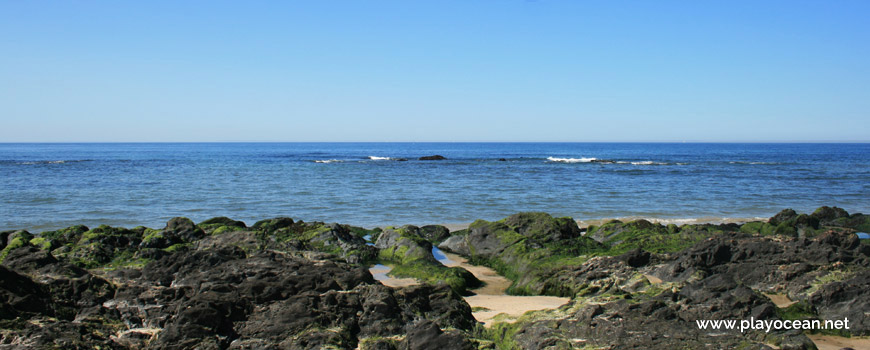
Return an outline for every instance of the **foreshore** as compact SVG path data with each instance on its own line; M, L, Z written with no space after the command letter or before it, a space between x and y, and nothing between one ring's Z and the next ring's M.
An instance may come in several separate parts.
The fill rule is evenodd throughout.
M197 223L185 218L172 218L163 229L77 226L34 234L26 231L0 232L0 296L5 302L0 318L2 343L25 343L34 348L50 348L49 339L61 340L63 347L132 349L210 346L228 348L257 346L299 348L415 348L413 344L438 343L447 348L517 349L549 343L567 346L668 349L716 343L724 347L773 345L780 348L807 349L843 344L864 347L870 326L863 312L870 308L866 287L870 282L870 244L855 233L870 230L870 216L824 206L807 215L787 209L766 220L717 224L668 224L629 219L579 223L569 218L556 218L544 213L520 213L495 221L476 220L473 230L465 230L466 225L439 225L368 228L281 218L261 220L252 225L222 216ZM851 328L818 334L775 330L736 332L698 328L697 320L749 320L849 319Z

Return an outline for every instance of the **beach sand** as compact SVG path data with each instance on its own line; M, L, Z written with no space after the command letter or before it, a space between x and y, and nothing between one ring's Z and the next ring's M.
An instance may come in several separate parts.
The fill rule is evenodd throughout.
M807 335L815 344L819 350L838 350L843 348L862 349L870 349L870 338L862 337L854 337L850 338L815 334Z
M767 297L779 308L785 308L797 302L792 300L786 295L782 294L762 293Z
M466 259L458 255L442 252L449 260L444 264L449 267L458 266L464 268L473 274L480 280L485 282L485 286L471 291L474 295L464 297L466 301L473 309L478 310L473 312L474 317L488 327L493 324L497 315L505 314L497 318L500 320L515 319L527 312L535 310L554 309L568 303L570 298L543 296L516 296L506 295L505 291L511 285L511 281L487 267L468 264ZM384 265L377 265L369 269L375 279L387 286L397 288L411 286L419 284L418 280L411 278L395 278L386 275L392 269Z
M398 278L387 276L387 274L391 269L390 267L382 265L377 265L369 269L370 272L376 280L380 282L384 285L390 287L397 288L411 286L420 284L420 282L413 278Z
M461 256L445 252L444 255L452 261L445 266L458 266L464 268L487 284L483 287L471 291L476 294L465 298L467 303L473 308L480 308L472 314L487 327L493 324L497 315L506 314L498 319L515 319L527 312L535 310L554 309L568 303L570 299L568 298L545 296L513 296L505 294L506 289L511 285L511 281L499 275L492 269L482 266L471 265Z

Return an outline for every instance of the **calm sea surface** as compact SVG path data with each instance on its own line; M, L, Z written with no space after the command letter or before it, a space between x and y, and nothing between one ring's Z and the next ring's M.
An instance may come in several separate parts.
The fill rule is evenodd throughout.
M539 211L582 219L623 217L682 218L739 218L768 217L787 207L806 212L822 205L837 205L851 212L870 212L870 144L696 144L592 143L141 143L133 144L0 144L0 229L46 230L75 224L162 227L171 216L187 216L197 222L215 216L227 216L253 224L256 220L280 216L309 221L339 222L364 226L471 222L476 219L499 219L518 211ZM441 161L421 161L416 158L437 154L449 158Z

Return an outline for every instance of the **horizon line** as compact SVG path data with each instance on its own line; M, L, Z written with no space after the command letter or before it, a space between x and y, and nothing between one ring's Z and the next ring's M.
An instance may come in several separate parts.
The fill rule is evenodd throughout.
M712 140L708 141L694 140L664 141L660 140L620 141L539 141L297 141L275 140L220 140L218 141L0 141L0 144L132 144L136 143L141 144L152 143L177 144L188 143L192 144L199 143L664 143L679 144L683 143L690 144L859 144L870 143L870 140L774 140L732 141Z

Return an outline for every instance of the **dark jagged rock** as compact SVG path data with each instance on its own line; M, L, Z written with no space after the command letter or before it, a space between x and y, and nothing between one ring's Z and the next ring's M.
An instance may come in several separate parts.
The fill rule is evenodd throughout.
M496 222L477 221L467 229L451 233L441 226L387 228L383 232L336 224L310 223L283 218L260 221L251 228L229 218L215 218L196 225L184 218L172 219L164 229L75 226L34 235L23 231L7 231L0 235L4 257L0 270L0 348L139 349L240 349L283 348L302 349L547 348L675 349L680 348L765 348L767 343L785 349L811 349L811 341L798 331L717 331L698 329L697 319L849 319L851 328L842 334L870 335L870 323L864 313L870 306L865 287L870 283L870 247L853 234L867 223L867 216L824 207L809 215L786 210L768 221L743 224L663 226L640 220L626 223L615 221L582 232L570 218L554 218L544 213L521 213ZM529 313L514 323L496 323L491 330L480 328L459 292L466 288L437 281L466 281L465 270L444 267L432 257L431 246L443 240L439 246L469 256L473 262L490 265L514 281L512 293L571 296L571 302L558 310ZM394 289L377 283L365 266L379 258L410 275L433 283ZM782 293L798 303L779 309L764 293ZM374 236L379 248L366 245L365 235Z
M231 219L227 217L217 217L210 219L206 220L198 224L197 226L218 224L222 225L235 226L245 228L246 226L244 222Z
M450 232L448 228L444 226L440 225L428 225L420 227L420 233L422 237L429 241L434 242L440 242L449 237L450 236Z
M867 292L867 286L870 286L870 270L865 270L841 281L836 281L820 286L818 290L809 297L808 302L818 310L819 319L826 320L849 320L852 334L863 335L870 335L870 315L866 314L870 307L870 296Z
M32 314L52 316L51 297L42 287L27 277L0 265L0 320L10 320L25 314Z
M171 219L163 230L160 231L148 229L143 230L143 236L140 244L142 248L150 248L165 249L177 245L188 244L205 237L206 233L199 227L194 224L192 220L181 217L177 217Z
M848 218L849 216L848 212L841 208L835 207L822 206L813 212L811 215L819 220L822 224L826 225L830 225L838 219L843 218Z
M214 217L216 218L208 219L196 225L207 234L212 235L216 235L234 231L243 231L248 228L244 222L235 220L225 217Z
M290 218L284 217L269 219L256 222L252 227L255 230L262 231L266 233L271 233L275 231L280 229L292 227L294 225L294 221Z
M444 332L434 323L430 321L422 321L413 326L409 331L407 336L399 345L399 350L441 350L445 349L472 350L476 348L462 333L456 331Z
M439 155L434 155L430 156L424 156L419 158L419 160L446 160L447 158L443 156Z

